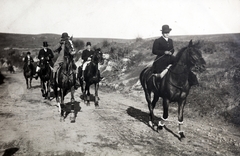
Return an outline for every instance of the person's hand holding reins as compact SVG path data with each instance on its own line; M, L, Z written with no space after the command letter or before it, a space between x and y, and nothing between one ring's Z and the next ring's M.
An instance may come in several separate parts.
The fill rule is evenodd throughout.
M165 51L165 54L168 55L172 55L172 52L170 51Z

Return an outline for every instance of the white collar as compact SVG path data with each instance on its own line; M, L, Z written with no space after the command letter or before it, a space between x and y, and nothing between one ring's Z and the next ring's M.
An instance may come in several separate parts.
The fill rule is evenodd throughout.
M167 38L162 35L163 38L167 41L168 41L168 38Z

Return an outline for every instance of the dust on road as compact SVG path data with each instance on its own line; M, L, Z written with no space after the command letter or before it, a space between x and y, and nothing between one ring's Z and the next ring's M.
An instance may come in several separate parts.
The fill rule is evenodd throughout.
M185 139L181 141L178 139L177 126L177 112L175 107L171 107L170 117L166 128L157 132L152 130L148 125L148 109L143 94L136 92L134 96L129 96L114 92L105 90L100 87L99 97L100 99L100 108L95 110L94 103L87 107L80 98L81 93L79 88L75 93L75 99L82 109L77 114L76 123L70 123L69 116L64 122L60 122L60 118L55 99L48 101L41 97L41 92L39 86L39 80L33 80L32 89L27 90L24 78L21 72L16 74L7 75L8 79L7 82L0 86L0 147L0 154L8 152L18 156L26 155L29 156L62 155L113 156L135 156L159 155L163 156L176 155L238 155L240 152L240 133L239 128L233 126L219 121L211 121L205 118L193 119L185 117L184 123ZM155 110L155 115L160 117L161 113L161 107ZM65 103L70 102L70 95L66 95ZM185 111L191 111L186 108Z

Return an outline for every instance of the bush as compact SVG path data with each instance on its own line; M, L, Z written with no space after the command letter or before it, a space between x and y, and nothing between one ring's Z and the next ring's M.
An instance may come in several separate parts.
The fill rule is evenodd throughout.
M142 37L138 37L134 40L136 40L136 42L140 42L143 41Z
M83 49L85 45L84 41L78 39L73 41L74 47L78 50L79 50Z
M102 47L105 48L109 46L111 44L106 40L105 39L102 43Z

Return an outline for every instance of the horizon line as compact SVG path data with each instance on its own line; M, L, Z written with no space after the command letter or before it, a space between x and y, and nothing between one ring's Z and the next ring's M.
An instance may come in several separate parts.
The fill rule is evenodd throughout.
M160 35L158 36L146 37L146 38L139 36L138 36L134 38L119 38L103 37L80 37L78 36L76 37L72 36L75 38L92 39L108 39L123 40L135 40L137 38L147 39L156 38L160 36L162 35ZM235 34L240 34L240 32L234 32L232 33L224 33L208 34L198 34L182 35L172 35L169 37L174 37L189 36L200 36L215 35L220 35ZM30 33L31 34L23 33L18 33L0 32L0 34L4 34L19 35L29 35L33 36L40 35L56 35L61 36L61 34L51 33L38 33L34 34ZM71 36L70 34L69 36Z

